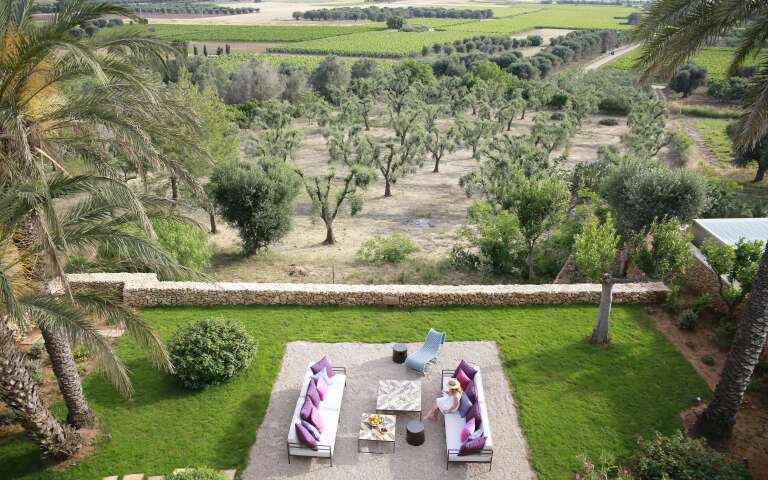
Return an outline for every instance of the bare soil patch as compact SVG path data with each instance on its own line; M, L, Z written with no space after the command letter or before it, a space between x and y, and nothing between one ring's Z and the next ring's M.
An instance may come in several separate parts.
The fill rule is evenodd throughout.
M310 200L304 191L299 195L293 229L284 240L270 248L267 253L247 258L240 255L240 241L236 230L220 221L220 233L209 237L215 252L213 271L220 281L235 281L337 283L423 283L474 284L492 281L479 276L477 272L456 271L445 267L445 260L456 241L456 231L466 223L466 212L472 202L458 185L459 178L479 166L468 149L461 149L441 160L440 173L432 173L433 165L429 160L414 174L401 179L393 187L393 196L385 199L383 179L379 178L366 193L363 211L355 217L350 217L346 211L333 224L338 244L331 246L321 245L326 235L323 223L313 215ZM354 258L362 243L378 235L389 235L397 233L410 237L420 248L412 260L399 265L369 265ZM599 145L615 144L626 129L626 122L622 118L618 127L599 126L598 121L606 116L596 115L589 118L573 140L566 167L596 161ZM325 171L329 160L326 145L319 129L302 121L296 126L305 134L295 164L313 175ZM549 114L532 112L513 124L513 133L522 134L528 131L536 114ZM374 127L370 134L378 136L387 135L387 129ZM198 218L204 225L208 218L202 215Z

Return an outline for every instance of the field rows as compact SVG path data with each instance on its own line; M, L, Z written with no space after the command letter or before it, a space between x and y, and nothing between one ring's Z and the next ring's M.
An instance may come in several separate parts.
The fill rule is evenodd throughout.
M232 54L213 57L213 61L217 63L226 73L230 73L235 70L238 65L257 59L263 59L275 65L283 63L290 63L298 65L310 71L315 69L326 57L322 56L308 55L272 54ZM340 61L349 65L358 60L354 58L347 58L341 57ZM379 63L379 68L392 63L385 61Z
M726 77L729 64L733 57L734 49L730 48L712 47L708 48L704 48L692 58L691 62L706 67L709 79L722 79ZM640 50L638 49L623 55L614 61L609 63L607 67L623 70L630 70L640 54Z
M149 28L162 37L178 40L217 41L289 42L298 42L380 30L386 28L382 22L347 26L326 26L309 24L305 26L288 26L256 25L252 26L234 25L188 25L152 24Z

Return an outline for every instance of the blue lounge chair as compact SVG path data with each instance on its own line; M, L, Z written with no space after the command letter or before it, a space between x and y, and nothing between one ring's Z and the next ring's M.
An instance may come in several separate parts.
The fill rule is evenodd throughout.
M430 367L436 360L441 346L445 341L445 333L436 331L430 328L429 332L424 343L418 351L413 354L408 356L405 362L406 367L420 372L426 375Z

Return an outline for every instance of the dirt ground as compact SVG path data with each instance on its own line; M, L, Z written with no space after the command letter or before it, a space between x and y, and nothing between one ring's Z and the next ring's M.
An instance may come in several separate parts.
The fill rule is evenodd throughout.
M692 332L681 330L677 324L677 319L661 309L649 309L649 313L656 322L657 327L679 350L713 390L720 378L720 374L724 365L727 352L718 347L714 330L716 323L712 318L704 318L699 328ZM768 396L764 393L748 392L737 417L737 422L730 441L723 447L736 459L747 459L754 480L768 480ZM692 427L698 414L704 409L702 405L682 413L683 420L687 428ZM705 358L714 360L709 366L704 362Z
M352 218L345 211L333 224L338 244L331 246L322 245L325 235L325 225L312 215L309 198L303 190L299 196L293 229L283 241L271 247L267 253L247 258L241 256L237 232L220 220L220 232L210 237L215 254L214 273L219 280L234 281L340 283L438 283L461 284L483 282L475 273L452 271L440 266L456 241L456 230L465 223L467 208L472 204L458 185L459 178L477 167L478 163L467 149L461 149L441 160L440 173L433 173L430 159L414 174L401 179L393 187L393 197L383 198L384 182L380 177L366 192L363 212ZM377 235L387 235L398 232L409 237L420 247L414 259L399 266L381 266L364 264L354 258L361 244ZM604 116L591 116L573 140L567 166L596 160L598 146L618 142L626 127L623 120L615 127L600 126L597 122ZM318 127L308 126L302 118L296 126L304 132L302 146L295 159L296 164L310 173L321 173L327 164L328 156L325 142ZM513 133L525 134L535 116L534 112L514 123ZM372 135L385 135L387 130L374 127Z

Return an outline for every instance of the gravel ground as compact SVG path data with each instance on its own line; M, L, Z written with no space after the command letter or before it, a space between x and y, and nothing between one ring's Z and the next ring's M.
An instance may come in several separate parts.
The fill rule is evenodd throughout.
M521 431L511 390L503 370L495 342L447 342L442 349L438 362L430 374L425 377L391 361L392 344L356 344L346 343L326 344L302 342L288 343L280 371L273 388L267 413L260 428L243 478L248 480L265 479L328 479L339 480L411 478L421 480L476 477L486 479L508 479L523 480L536 478L529 464L527 443ZM405 443L405 424L417 415L397 415L396 454L357 454L357 438L361 413L375 411L377 386L379 379L422 380L422 410L426 413L440 392L440 370L453 368L463 358L482 367L485 392L492 427L494 451L493 469L489 471L487 465L452 464L449 470L445 469L446 452L443 421L426 422L426 442L418 448ZM342 405L340 425L337 435L333 469L327 460L294 457L289 466L286 451L286 437L306 365L326 354L335 366L346 366L348 374L347 386ZM419 344L408 344L408 352L415 352Z

